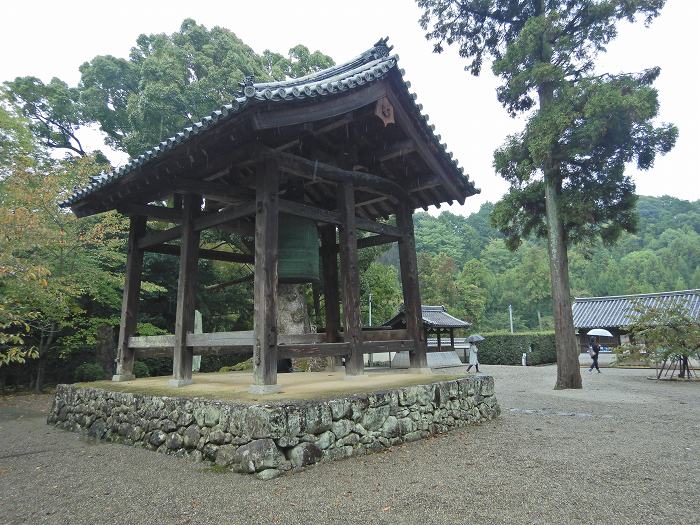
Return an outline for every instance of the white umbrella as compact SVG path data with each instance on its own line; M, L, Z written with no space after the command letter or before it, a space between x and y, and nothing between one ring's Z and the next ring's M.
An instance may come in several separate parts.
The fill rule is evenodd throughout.
M613 335L608 331L604 329L597 328L588 331L587 335L596 336L600 336L613 337Z

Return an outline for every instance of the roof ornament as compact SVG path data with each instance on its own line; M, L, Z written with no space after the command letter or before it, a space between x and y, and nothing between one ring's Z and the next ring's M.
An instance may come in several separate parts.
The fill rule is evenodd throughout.
M254 75L248 75L244 77L244 82L239 83L243 89L243 94L248 98L254 97L256 93L256 88L255 90L254 83L255 79Z
M371 52L375 59L379 59L388 56L390 52L393 48L393 46L388 45L388 36L379 40L375 43Z

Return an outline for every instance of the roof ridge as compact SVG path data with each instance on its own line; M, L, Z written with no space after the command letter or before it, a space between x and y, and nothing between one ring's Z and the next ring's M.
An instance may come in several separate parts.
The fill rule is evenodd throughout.
M387 58L392 59L398 59L398 55L389 56L389 52L394 48L387 45L388 37L385 37L377 42L369 49L349 61L318 71L313 72L301 77L289 79L287 80L252 84L256 89L263 88L275 88L299 85L314 82L326 81L329 79L357 68L363 65L369 65L373 63Z
M575 297L574 301L591 301L600 300L623 299L664 296L683 295L691 295L700 294L700 289L690 289L686 290L680 290L664 292L656 292L637 294L632 294L613 296L583 297Z

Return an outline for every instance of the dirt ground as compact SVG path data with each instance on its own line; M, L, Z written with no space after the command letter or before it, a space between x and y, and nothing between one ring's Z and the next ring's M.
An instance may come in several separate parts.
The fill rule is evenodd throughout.
M648 381L649 371L605 369L602 374L583 372L583 391L553 391L556 368L483 366L484 372L494 376L503 414L499 420L391 449L385 452L321 465L267 482L230 472L220 473L203 464L122 445L97 443L45 424L49 396L19 396L0 400L0 523L235 523L242 524L377 523L384 524L521 523L544 524L591 523L609 524L700 523L700 383Z

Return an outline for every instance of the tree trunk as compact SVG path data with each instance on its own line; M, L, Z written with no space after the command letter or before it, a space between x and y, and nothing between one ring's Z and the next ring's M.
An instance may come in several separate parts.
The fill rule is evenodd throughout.
M36 380L33 386L36 393L41 393L43 389L44 378L45 374L46 357L53 343L56 332L56 327L52 324L47 334L42 332L39 342L38 350L37 367Z
M547 228L548 232L548 250L550 267L557 361L557 380L554 389L582 389L579 361L579 353L574 330L569 278L566 236L560 214L561 172L560 162L554 159L551 152L543 166ZM552 105L554 96L552 84L542 84L538 89L540 113L546 113ZM551 51L544 40L542 46L542 61L548 64L551 59ZM544 14L544 2L540 1L539 10ZM557 144L550 144L550 152L555 148Z
M301 284L290 284L280 283L278 286L278 319L277 321L279 334L307 334L313 332L310 320L306 298L305 287ZM292 360L293 369L307 371L323 371L326 367L326 363L325 358L301 358Z
M545 188L546 210L548 229L548 245L551 281L557 358L557 378L555 389L582 388L578 351L573 320L568 267L568 257L565 234L560 215L558 198L559 192L558 181L555 176L557 169L548 169L545 175Z

